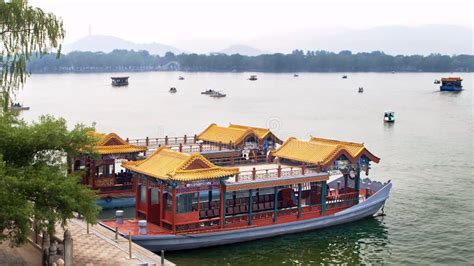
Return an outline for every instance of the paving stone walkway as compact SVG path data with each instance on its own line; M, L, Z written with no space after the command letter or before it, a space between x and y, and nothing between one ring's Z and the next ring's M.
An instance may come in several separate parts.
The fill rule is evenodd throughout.
M0 266L11 266L9 265L16 266L41 266L41 252L29 243L27 243L20 247L16 248L11 248L8 241L4 241L4 242L0 244Z
M73 240L73 261L74 265L86 265L90 266L111 265L161 265L161 257L133 243L132 246L132 259L129 258L128 241L126 238L119 236L117 241L114 239L115 233L99 225L91 226L87 235L87 226L82 220L74 219L69 221L67 226L71 233ZM166 260L164 265L175 265ZM58 229L58 235L63 235L62 229Z

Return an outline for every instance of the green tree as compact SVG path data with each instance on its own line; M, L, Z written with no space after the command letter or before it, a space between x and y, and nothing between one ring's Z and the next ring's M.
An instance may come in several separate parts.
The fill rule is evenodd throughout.
M25 69L26 64L30 57L51 52L52 49L58 48L58 56L60 51L60 44L64 37L63 22L53 14L44 12L40 9L29 6L26 0L12 0L6 4L4 0L0 0L0 65L1 69L0 86L1 87L0 104L4 112L9 108L10 102L10 98L20 84L21 85L26 81L27 73Z
M68 131L65 120L46 116L41 117L38 122L28 123L18 118L17 114L9 112L9 102L12 96L26 80L27 74L25 66L32 55L41 55L59 46L64 36L63 23L52 14L48 14L39 9L28 6L25 0L13 0L10 4L0 0L0 65L2 73L0 80L1 93L0 98L0 175L0 240L8 239L12 245L19 245L25 242L29 230L33 222L38 229L53 233L56 225L65 225L75 212L81 213L89 223L95 223L98 211L95 201L96 197L93 191L80 183L80 176L68 174L68 166L72 165L72 158L81 155L94 156L92 147L97 140L87 133L94 128L78 125Z
M19 245L26 240L28 229L32 225L30 221L34 220L39 229L53 233L55 224L65 225L75 212L81 213L89 223L95 223L98 209L95 203L96 196L94 192L80 183L81 176L68 174L67 168L72 162L66 162L65 158L72 158L79 155L86 155L93 156L92 146L96 140L87 133L91 128L79 124L72 130L68 131L65 119L58 119L48 116L41 117L38 122L29 124L10 114L2 114L0 119L0 207L0 240L8 238L12 244Z

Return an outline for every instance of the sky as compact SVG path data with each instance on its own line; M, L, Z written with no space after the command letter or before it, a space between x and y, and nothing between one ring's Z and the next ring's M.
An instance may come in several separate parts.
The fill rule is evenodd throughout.
M157 42L179 47L186 50L198 49L204 46L213 47L223 47L232 44L251 44L266 39L270 49L272 37L298 34L304 36L305 32L324 32L351 29L361 30L384 26L418 26L435 24L442 25L455 25L473 28L474 1L469 0L263 0L109 0L30 0L28 4L41 8L47 12L52 12L63 19L66 30L65 44L72 42L91 33L98 35L111 35L139 43Z

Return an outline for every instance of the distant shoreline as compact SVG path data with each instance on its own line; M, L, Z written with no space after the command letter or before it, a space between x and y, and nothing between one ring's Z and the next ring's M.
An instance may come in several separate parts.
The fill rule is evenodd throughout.
M54 72L29 72L34 75L61 74L95 74L112 73L110 74L119 73L135 73L158 72L183 73L225 73L229 74L233 73L238 74L250 73L273 74L302 74L306 73L311 74L315 73L322 74L348 74L371 73L389 74L406 73L421 73L464 73L468 74L470 73L474 73L474 71L393 71L395 72L387 71L310 71L288 72L282 72L260 71L241 71L237 72L233 71L193 71L177 70L173 71L167 70L130 70L126 71L88 71Z
M353 53L349 51L342 51L338 53L323 51L308 51L296 50L289 54L268 54L256 56L245 56L237 54L232 55L220 54L174 54L169 52L162 56L149 54L147 51L115 50L109 53L97 52L72 52L62 56L58 60L56 54L48 54L40 58L33 58L27 65L28 72L37 73L76 73L127 72L164 71L240 73L245 72L278 73L300 73L304 72L319 73L341 73L378 72L382 73L397 72L474 72L474 55L455 55L451 56L438 54L432 54L427 56L415 55L406 56L402 55L392 56L379 51L368 53Z

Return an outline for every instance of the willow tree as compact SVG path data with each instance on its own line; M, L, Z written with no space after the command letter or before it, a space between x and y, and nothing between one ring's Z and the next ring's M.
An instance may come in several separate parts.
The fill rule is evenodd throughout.
M0 0L0 65L2 74L0 80L0 85L2 90L1 99L2 108L4 112L9 108L11 98L20 86L25 82L28 75L26 71L26 62L33 56L40 56L56 49L59 57L61 43L65 34L62 21L53 14L44 12L40 9L29 6L26 0L12 0L8 1Z
M25 0L16 0L6 3L0 0L0 65L2 73L0 81L1 90L0 133L0 240L8 239L12 245L19 245L25 242L29 231L33 226L37 229L53 233L56 226L66 224L68 219L72 218L75 212L82 213L88 222L95 223L98 209L95 204L95 193L79 182L81 177L69 174L67 170L70 162L63 159L85 154L93 156L93 145L95 141L88 133L92 128L77 124L73 130L68 130L65 120L47 116L40 117L38 122L28 123L19 118L17 114L9 112L10 100L27 79L26 63L33 56L40 56L55 49L59 52L64 33L62 21L52 14L45 13L41 9L30 7Z

